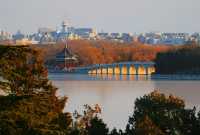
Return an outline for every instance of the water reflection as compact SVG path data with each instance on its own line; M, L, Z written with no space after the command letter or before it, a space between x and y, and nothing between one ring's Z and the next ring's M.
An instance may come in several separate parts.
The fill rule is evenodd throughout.
M120 75L104 74L97 74L99 75L93 74L87 74L89 75L81 74L49 74L49 78L52 80L104 80L117 81L121 80L122 81L126 81L143 80L151 80L151 76L147 75Z
M150 80L151 77L148 75L139 75L141 76L135 75L119 75L105 74L95 75L97 74L91 74L87 76L90 76L88 77L94 78L96 78L92 80L112 80L119 81L119 80L123 81L127 81L142 80Z
M69 97L69 99L65 109L65 111L67 111L74 112L72 111L77 110L81 111L83 108L83 104L87 104L91 105L98 104L102 107L102 116L104 120L108 125L110 127L125 128L124 126L126 125L128 120L128 116L132 114L134 106L134 102L136 98L142 96L147 93L150 93L154 88L154 83L150 81L53 81L53 82L59 89L58 95L62 96L64 95Z
M138 76L130 75L132 76L108 75L97 75L99 76L94 75L88 76L89 75L57 74L53 75L52 73L49 77L53 82L59 89L58 94L60 96L64 96L64 95L69 97L69 99L66 106L65 111L73 112L75 110L83 110L83 105L87 104L91 105L98 104L102 107L102 116L104 120L108 125L111 128L115 127L124 129L127 122L129 116L133 112L134 106L134 101L139 97L149 93L154 90L159 90L164 93L169 94L169 93L183 98L186 102L187 107L199 106L200 100L199 95L200 97L200 81L183 80L155 79L155 77L152 81L150 76ZM124 80L122 81L116 81L118 80Z

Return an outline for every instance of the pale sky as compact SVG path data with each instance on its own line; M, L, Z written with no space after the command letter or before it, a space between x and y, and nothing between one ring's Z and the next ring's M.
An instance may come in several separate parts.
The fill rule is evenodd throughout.
M30 32L36 32L39 27L47 27L54 28L58 27L63 20L70 20L71 25L77 27L90 27L95 28L99 31L103 30L106 32L132 32L130 33L138 32L136 33L153 31L154 32L158 31L169 32L200 32L200 0L0 0L0 30L7 30L5 31L15 32L19 29L23 32L27 33Z

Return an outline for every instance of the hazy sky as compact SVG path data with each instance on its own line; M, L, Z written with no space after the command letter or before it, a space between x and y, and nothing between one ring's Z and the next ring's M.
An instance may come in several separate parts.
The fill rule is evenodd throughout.
M93 27L100 31L100 30L104 30L106 32L139 32L154 31L177 32L200 32L200 0L0 0L0 29L7 30L5 31L15 32L19 29L23 32L36 32L39 27L49 27L54 28L58 27L63 20L69 19L72 25L78 27Z

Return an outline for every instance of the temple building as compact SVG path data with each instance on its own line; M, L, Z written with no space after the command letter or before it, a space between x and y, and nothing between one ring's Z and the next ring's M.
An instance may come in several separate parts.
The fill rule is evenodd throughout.
M69 71L74 67L76 67L78 63L78 59L76 55L72 54L72 53L68 47L68 45L65 45L65 47L62 52L58 53L56 56L56 69Z

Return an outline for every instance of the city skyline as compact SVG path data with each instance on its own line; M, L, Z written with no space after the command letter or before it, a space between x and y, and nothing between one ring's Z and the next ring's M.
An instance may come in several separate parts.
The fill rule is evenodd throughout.
M87 0L83 1L73 0L62 0L58 1L54 0L50 1L46 0L33 0L14 0L16 1L8 0L0 0L0 17L1 15L0 29L14 33L18 30L20 30L24 33L32 33L36 32L38 28L43 27L47 27L54 28L59 27L62 20L70 20L70 25L77 27L89 27L97 29L99 31L103 30L106 32L124 32L139 33L152 31L167 32L186 32L191 33L200 31L200 26L199 28L200 21L198 13L200 12L200 8L198 6L200 3L198 0L193 0L189 1L185 0L170 0L166 1L162 0L124 0L116 1L112 0L108 1L104 0L101 1L97 0Z

